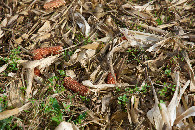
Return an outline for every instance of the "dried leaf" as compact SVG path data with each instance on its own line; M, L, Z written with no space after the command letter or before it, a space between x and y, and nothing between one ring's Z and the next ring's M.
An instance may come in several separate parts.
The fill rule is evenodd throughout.
M68 61L72 64L77 63L75 62L80 62L83 67L86 66L87 63L89 62L90 58L94 56L96 51L97 50L87 49L81 49L83 50L77 49L74 53L70 58L70 61Z
M133 6L136 10L141 11L151 11L155 9L154 6L153 4L152 6L153 1L151 1L147 3L142 6L136 6L138 5Z
M2 22L1 20L0 27L6 27L6 26L8 22L8 21L6 17Z
M27 89L26 90L26 96L25 94L26 100L27 100L32 97L31 93L32 95L32 85L34 74L34 68L32 69L27 69L26 76Z
M189 69L190 79L191 77L190 87L190 91L195 92L195 75L190 63L190 60L188 55L185 51L183 52L182 53L187 63Z
M109 95L105 95L102 99L102 109L101 110L102 114L107 111L107 107L109 106L109 103L111 99L111 94L107 94Z
M170 39L171 41L171 37L168 38L164 40L162 40L156 43L148 49L146 51L152 52L153 50L154 52L158 50L158 48L160 48L161 47L165 44L169 42ZM160 47L159 47L159 46L160 46Z
M39 69L44 69L44 68L49 66L58 59L59 55L54 55L56 56L50 56L46 58L44 58L40 60L29 61L22 63L22 64L24 68L25 70L25 68L34 69L36 67Z
M83 33L84 33L86 37L89 36L90 30L90 26L89 25L83 16L79 13L75 13L74 16L76 20L76 22L81 29Z
M6 70L6 69L8 66L8 64L6 64L0 67L0 73L1 73Z
M157 130L162 130L162 129L164 122L163 122L161 114L157 103L155 101L155 104L153 108L147 112L147 116L150 121L155 127Z
M140 32L138 31L129 30L126 28L122 28L120 29L121 33L123 33L125 37L129 42L130 45L134 47L134 46L145 47L151 46L153 44L158 42L163 39L165 38L163 38L153 34Z
M9 21L7 25L8 26L14 22L16 21L19 16L17 13L16 15L12 16Z
M66 76L73 78L73 79L76 78L76 75L73 70L65 70L66 74Z
M42 32L49 32L51 30L50 21L46 21L43 25L38 31L39 33Z
M101 4L97 4L97 6L95 8L94 13L94 17L95 15L97 19L101 18L102 17L107 13L104 12L103 5Z
M138 115L135 110L134 106L134 102L135 96L132 96L131 101L131 106L130 111L131 119L133 123L138 124L139 120L138 122Z
M16 109L8 110L4 111L0 113L0 120L2 120L14 115L18 114L19 113L19 109L18 108L14 108Z
M96 42L93 42L95 43L85 45L80 48L86 49L90 49L95 50L99 47L100 44Z
M171 130L170 118L169 117L167 108L165 104L164 103L160 103L159 105L160 107L160 111L162 118L162 119L166 125L166 129L168 130Z
M51 34L52 33L46 33L42 35L36 37L35 41L38 42L40 42L50 38Z
M14 115L15 115L24 110L27 110L30 106L31 103L28 103L19 108L17 108L10 110L6 110L2 112L0 112L0 120L2 120Z
M144 62L145 65L149 65L147 66L152 70L150 71L157 72L160 70L158 68L163 65L164 61L165 60L167 56L166 55L164 56L162 52L159 56L160 57L155 58L157 59L152 60L148 60Z
M54 129L57 130L79 130L79 128L75 125L74 124L63 121L64 122L62 122Z
M23 40L22 37L18 37L20 38L15 39L15 43L18 45L20 45L21 44Z
M4 36L4 32L5 31L1 30L1 27L5 27L7 24L7 18L5 18L2 22L1 20L0 26L0 38Z
M22 83L22 81L21 80L18 80L14 82L13 80L10 84L10 85L8 93L9 100L8 102L8 106L13 108L17 107L21 107L23 105L24 101L24 96L20 88L23 86Z
M99 64L97 68L95 69L97 70L93 70L95 71L90 75L91 82L92 80L94 82L96 78L96 76L100 70L101 68L101 66Z
M174 124L178 124L179 122L180 121L189 117L194 116L195 116L195 106L193 106L191 107L184 112L179 116L178 116L174 122Z
M151 16L145 12L143 12L136 10L128 3L127 3L123 5L122 4L122 8L125 12L126 13L133 16L138 16L144 19L152 19L152 16ZM129 8L132 10L125 10Z
M114 84L103 84L93 85L91 81L89 80L84 80L86 81L82 81L82 84L86 86L88 86L92 88L101 90L105 90L109 88L116 87L116 85ZM125 86L129 86L129 84L127 83L120 83L122 84L118 84L117 83L118 87Z

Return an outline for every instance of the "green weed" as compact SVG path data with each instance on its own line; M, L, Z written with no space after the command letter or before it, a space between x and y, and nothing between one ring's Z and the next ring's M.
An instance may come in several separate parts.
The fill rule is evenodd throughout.
M163 89L162 89L159 91L157 92L159 93L161 97L165 97L168 93L172 93L170 94L173 95L173 93L175 90L176 85L169 84L169 85L166 83L163 84Z
M83 113L79 115L77 119L73 121L75 124L81 124L83 119L85 119L87 115L87 112L83 112Z
M125 93L123 96L119 96L118 99L118 103L125 106L128 100L127 95Z
M0 60L6 62L4 63L9 63L9 64L6 70L9 71L14 72L18 70L17 65L17 61L22 59L18 57L18 53L19 55L21 53L20 48L19 46L18 48L16 48L10 51L10 53L8 57L4 58L0 58Z
M162 25L163 23L163 21L159 18L158 17L156 21L158 25Z
M85 96L81 96L80 94L80 99L81 97L82 101L86 101L89 102L91 100L87 97Z
M151 87L146 83L145 85L141 87L141 92L146 93L147 92L147 88Z
M50 97L49 102L48 104L42 104L44 112L46 115L50 115L50 119L58 125L59 123L63 121L63 114L61 110L62 108L58 103L57 99L55 98L51 98Z
M3 120L0 120L0 129L3 130L9 130L18 129L22 129L22 127L17 125L17 123L14 123L13 120L20 120L21 122L21 119L11 116L12 117L7 118Z
M74 53L73 51L69 51L65 50L63 54L64 56L65 61L68 61L70 56Z
M8 103L7 99L6 101L7 97L8 96L2 95L4 96L0 97L0 112L4 111L7 107Z
M166 69L165 72L166 75L170 76L171 70L170 69Z
M130 48L126 51L129 53L128 60L126 60L130 62L131 61L137 61L139 64L142 56L145 52L143 49L144 48L137 48L139 49L135 48Z

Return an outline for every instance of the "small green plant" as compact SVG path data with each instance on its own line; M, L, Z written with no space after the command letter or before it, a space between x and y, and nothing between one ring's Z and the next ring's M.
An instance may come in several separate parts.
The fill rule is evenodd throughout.
M160 102L158 105L159 109L162 110L162 108L160 104L161 103L165 104L163 103L166 103L162 100L160 100Z
M144 48L137 48L139 49L135 48L130 48L126 51L129 53L128 61L138 61L136 62L140 63L140 60L142 56L145 52L143 49Z
M6 101L7 96L3 95L4 96L0 97L0 112L4 111L7 107L8 103L7 99Z
M17 124L13 124L14 117L12 116L10 117L0 121L0 129L3 130L7 129L8 130L16 129L17 126L18 128ZM16 118L16 119L21 120L21 119ZM20 128L21 128L21 127L20 126Z
M23 87L20 87L21 92L24 94L27 88L22 86Z
M85 119L87 115L87 112L83 112L83 113L79 115L77 119L73 121L75 124L81 124L83 119Z
M80 94L80 99L81 97L82 101L85 101L89 102L91 100L85 96L81 96Z
M141 91L139 87L137 85L137 83L134 89L134 92L139 93Z
M163 21L159 18L158 17L156 21L158 25L162 25L163 23Z
M63 85L63 81L62 84L59 85L59 84L54 85L56 86L56 89L55 93L59 93L65 91L65 89Z
M156 83L160 83L159 79L157 82L156 80Z
M63 111L71 112L70 111L70 109L71 105L64 103L63 102L63 107L64 107Z
M166 69L165 72L166 75L170 76L171 72L171 70L170 69Z
M11 117L0 121L0 128L1 130L6 129L11 129L11 126L12 122L11 124L12 120L13 117Z
M147 82L143 87L142 85L141 92L142 92L146 93L147 92L147 88L151 87L148 85L147 86Z
M85 38L83 43L85 44L83 45L86 45L93 42L91 39L89 39Z
M63 114L61 110L61 107L58 103L57 99L55 98L51 98L50 97L49 102L48 104L42 104L43 108L44 108L44 112L46 115L50 115L50 119L58 125L59 123L63 121Z
M0 89L0 93L4 93L5 91L5 89L1 88Z
M163 84L163 89L162 89L157 93L161 94L159 95L163 97L169 92L171 92L171 96L175 90L176 85L169 84L169 85L166 83Z
M73 51L69 51L65 50L63 54L64 56L65 61L68 61L70 56L74 53Z
M0 60L2 60L7 63L9 63L8 67L7 68L8 71L17 71L18 70L17 65L17 61L21 59L22 58L17 57L19 56L17 55L21 53L20 48L19 46L18 48L16 48L10 51L10 53L8 57L4 58L0 58Z
M128 100L127 95L125 93L123 96L119 96L118 99L118 103L124 105L125 106Z
M66 75L64 70L56 70L58 71L60 75L65 77Z
M122 90L118 87L116 87L116 92L120 92Z
M125 88L125 91L130 93L131 95L134 91L134 89L129 88Z
M56 76L54 76L48 79L48 81L52 84L50 85L54 85L54 81L60 79Z
M138 25L135 23L134 26L134 30L136 30L143 31L143 30L142 26Z

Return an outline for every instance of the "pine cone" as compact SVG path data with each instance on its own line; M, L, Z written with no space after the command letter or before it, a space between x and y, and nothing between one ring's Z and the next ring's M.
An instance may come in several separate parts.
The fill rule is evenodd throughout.
M65 77L64 80L64 87L66 87L68 89L72 90L74 92L78 93L80 95L84 96L88 94L89 90L87 87L79 83L70 77Z
M116 83L113 76L112 77L112 73L109 73L107 77L107 82L105 83L110 84L116 84ZM116 78L116 73L115 76Z
M34 61L35 60L39 60L48 56L53 55L51 54L55 55L61 53L60 50L64 49L63 48L62 46L53 46L55 47L50 47L44 48L36 49L32 51Z
M34 74L38 76L40 76L41 75L40 70L35 67L34 70Z
M65 4L65 1L63 0L51 0L50 2L46 2L43 7L45 9L50 9L57 8Z

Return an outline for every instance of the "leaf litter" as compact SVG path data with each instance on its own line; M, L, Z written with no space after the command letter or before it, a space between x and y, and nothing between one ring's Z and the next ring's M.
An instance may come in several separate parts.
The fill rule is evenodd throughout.
M10 1L3 0L0 4L0 88L0 125L1 129L72 129L155 129L159 130L166 129L194 129L195 109L195 77L194 73L195 67L194 28L195 24L193 11L195 3L191 0L153 1L118 1L76 0L72 1L64 0L52 0L46 1L34 0L24 1L20 0Z

